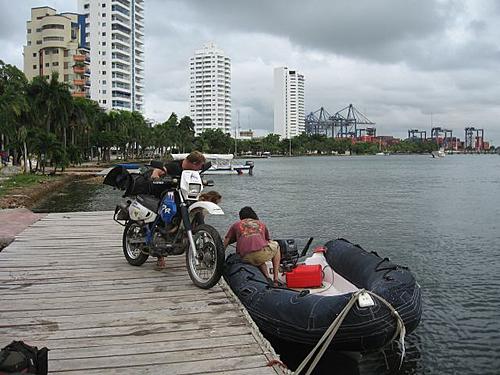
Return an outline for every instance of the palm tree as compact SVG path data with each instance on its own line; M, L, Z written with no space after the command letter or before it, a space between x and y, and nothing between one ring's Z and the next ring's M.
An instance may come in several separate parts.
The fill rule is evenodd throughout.
M15 162L19 162L18 153L22 155L24 162L24 171L28 172L28 151L26 143L27 131L27 126L26 122L29 106L26 97L27 80L25 76L17 67L7 64L0 60L0 132L11 144L14 150L14 158Z
M32 100L32 104L37 114L37 121L39 125L45 125L46 131L54 133L62 142L64 149L67 144L67 137L66 133L73 106L73 99L69 91L69 85L63 82L59 82L57 72L53 72L49 81L44 77L39 76L34 78L30 86L29 94Z

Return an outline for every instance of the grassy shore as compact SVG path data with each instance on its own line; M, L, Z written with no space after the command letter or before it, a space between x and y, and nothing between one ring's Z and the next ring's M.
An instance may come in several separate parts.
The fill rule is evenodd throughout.
M53 176L29 174L18 174L20 175L10 176L0 180L0 209L9 208L19 208L23 207L30 208L48 195L60 189L68 183L74 180L77 176L63 176L59 175Z
M11 194L11 193L20 188L30 187L34 185L46 183L48 181L53 181L55 176L49 176L30 174L21 174L19 175L11 176L0 182L0 197Z

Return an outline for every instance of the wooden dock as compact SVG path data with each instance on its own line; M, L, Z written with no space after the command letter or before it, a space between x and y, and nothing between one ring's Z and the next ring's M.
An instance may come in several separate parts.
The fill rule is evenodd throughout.
M199 289L191 283L186 270L184 256L168 257L166 270L154 271L154 260L150 259L141 267L132 267L126 261L121 250L122 228L112 220L112 212L50 213L25 230L6 248L0 253L0 348L15 340L23 340L28 344L49 347L49 372L53 374L89 375L94 374L282 374L280 367L266 367L267 362L277 357L268 342L262 337L225 283L221 283L210 290Z

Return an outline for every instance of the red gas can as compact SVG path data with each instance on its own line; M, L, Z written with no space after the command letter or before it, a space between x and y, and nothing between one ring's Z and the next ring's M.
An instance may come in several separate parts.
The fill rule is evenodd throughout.
M303 288L320 287L322 284L322 269L321 265L317 264L318 265L299 265L290 272L286 272L286 281L287 287L292 288Z

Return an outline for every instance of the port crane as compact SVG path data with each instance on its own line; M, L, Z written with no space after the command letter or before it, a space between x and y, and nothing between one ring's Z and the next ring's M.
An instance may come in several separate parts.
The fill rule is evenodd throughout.
M322 107L306 116L305 121L306 132L309 134L321 134L337 138L350 138L359 137L363 135L375 136L376 132L375 123L371 121L363 114L351 104L348 106L336 112L333 116L329 114L327 110ZM359 127L362 125L369 125L364 127Z
M441 127L433 127L431 130L431 139L435 140L438 146L438 147L442 145L444 149L446 149L450 147L452 148L453 133L451 129L445 129ZM443 140L442 144L440 144L440 135L443 135Z
M408 139L413 140L419 139L420 141L428 139L427 138L427 131L423 130L415 129L409 129L408 132Z
M464 149L465 151L469 150L482 151L484 148L484 129L481 129L473 127L466 127L465 130ZM474 140L474 131L476 135Z

